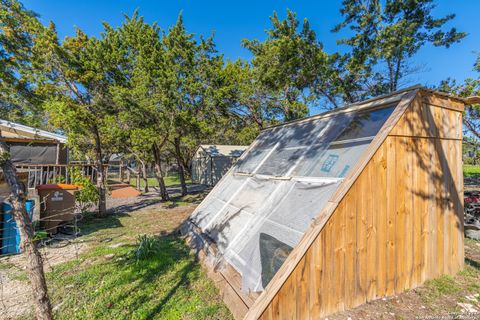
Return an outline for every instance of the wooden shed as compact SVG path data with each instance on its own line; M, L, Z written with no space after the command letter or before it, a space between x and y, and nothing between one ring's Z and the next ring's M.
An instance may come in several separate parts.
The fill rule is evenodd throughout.
M68 149L66 145L66 137L58 134L53 133L5 120L0 119L1 140L7 143L10 149L10 158L17 167L17 172L21 180L31 189L37 184L48 180L49 174L43 172L43 168L47 166L58 165L62 166L68 164ZM0 203L6 198L10 192L0 168Z
M191 169L192 167L192 182L195 183L202 184L210 186L214 186L238 159L247 148L249 146L231 145L200 145L196 151L192 160Z
M464 266L463 218L462 121L465 100L417 86L311 117L264 130L236 164L203 201L184 225L182 230L216 282L225 301L237 319L316 319L380 298L397 294L445 274L453 275Z
M68 161L68 149L65 144L67 140L65 136L57 134L5 120L0 119L0 128L2 135L1 139L9 145L11 157L12 161L16 164L66 164Z

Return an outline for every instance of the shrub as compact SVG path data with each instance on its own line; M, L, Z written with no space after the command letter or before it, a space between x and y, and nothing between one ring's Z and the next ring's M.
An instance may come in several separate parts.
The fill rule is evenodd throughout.
M76 202L79 206L81 211L84 212L88 208L94 205L98 201L99 195L98 189L92 182L89 177L83 176L79 168L77 167L72 167L70 170L72 184L78 185L82 188L75 193Z
M159 253L160 249L160 239L156 237L143 234L143 235L138 236L137 241L136 247L134 250L134 256L137 263L140 261L149 259L153 257Z

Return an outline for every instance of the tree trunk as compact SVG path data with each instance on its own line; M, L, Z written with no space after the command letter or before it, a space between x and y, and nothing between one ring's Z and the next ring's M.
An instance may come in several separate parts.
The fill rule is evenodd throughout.
M43 267L43 261L40 253L33 240L34 236L34 230L31 220L26 211L25 206L26 194L25 187L18 179L16 175L16 170L13 164L8 158L9 152L9 148L4 142L0 141L0 165L6 180L11 190L10 200L12 205L12 212L20 234L21 240L21 250L25 255L27 262L27 267L29 279L32 287L33 298L33 302L35 309L36 318L42 320L48 320L52 319L52 309L48 295L46 282Z
M146 165L145 161L141 160L139 160L141 164L142 176L142 177L144 181L145 186L144 188L144 192L149 192L148 179L147 174Z
M187 188L185 180L185 173L183 163L181 158L180 149L180 138L176 137L175 139L174 137L175 154L178 168L180 181L181 185L181 195L183 196L187 195Z
M180 159L181 159L183 166L184 171L184 175L185 179L191 179L191 161L188 160L194 157L193 156L193 155L187 159L181 156L181 153L180 155Z
M107 216L106 203L106 188L105 173L105 169L103 163L103 158L99 133L97 127L94 127L95 137L95 152L96 158L97 178L96 185L98 189L99 194L98 205L98 216L103 217Z
M154 145L152 147L152 151L154 155L154 159L155 175L159 185L160 193L161 197L163 201L168 201L169 197L164 180L162 171L161 166L160 150L159 150L158 146Z

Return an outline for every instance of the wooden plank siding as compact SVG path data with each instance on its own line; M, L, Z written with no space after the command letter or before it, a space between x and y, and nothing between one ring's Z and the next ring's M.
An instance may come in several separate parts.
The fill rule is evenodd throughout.
M316 218L305 232L303 237L287 258L281 267L261 294L250 308L244 319L249 319L251 320L260 318L263 313L276 296L288 278L309 249L313 246L315 241L328 220L338 206L338 204L346 195L351 190L354 183L362 171L381 145L382 145L393 128L397 123L418 93L421 88L415 87L405 91L396 108L372 141L367 149L362 155L327 203L320 211Z
M463 175L461 167L462 131L462 107L459 102L423 90L410 105L337 205L318 235L260 316L261 319L317 319L342 310L352 308L378 298L400 293L406 289L414 288L442 274L456 274L463 266Z

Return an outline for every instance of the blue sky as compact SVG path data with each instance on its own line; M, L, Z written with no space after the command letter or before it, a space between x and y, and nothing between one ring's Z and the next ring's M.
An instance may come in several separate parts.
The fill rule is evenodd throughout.
M157 0L84 0L78 1L26 0L22 1L26 7L37 12L43 22L54 21L61 37L73 34L75 27L79 27L89 35L98 36L102 30L101 22L105 21L114 26L121 24L124 14L131 15L136 8L148 22L157 22L162 29L166 29L174 23L180 11L182 11L187 29L190 33L209 35L214 32L218 50L230 59L243 58L250 58L249 52L241 47L241 39L265 39L264 30L270 27L269 17L275 9L284 18L287 7L297 13L299 19L308 18L313 29L317 32L317 36L323 43L327 52L341 51L342 47L336 46L336 41L341 35L329 32L341 19L339 12L341 0L333 1L319 0L315 1L249 0L238 1L178 0L163 1ZM466 39L448 49L429 46L422 49L411 63L423 67L421 72L412 77L407 85L418 83L435 86L440 80L451 77L461 80L468 77L478 76L471 70L476 56L475 52L480 52L480 30L477 23L480 1L474 0L450 1L438 0L434 15L439 16L454 12L457 16L451 25L470 34Z

